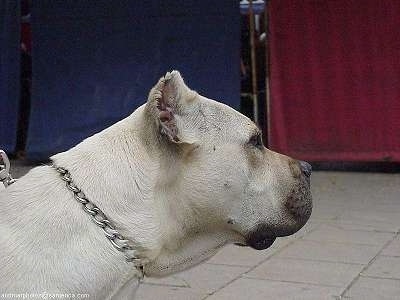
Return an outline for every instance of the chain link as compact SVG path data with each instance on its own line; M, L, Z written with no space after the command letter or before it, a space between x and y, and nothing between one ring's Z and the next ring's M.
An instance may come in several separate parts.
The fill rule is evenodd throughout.
M0 150L0 180L4 185L6 187L16 182L16 179L13 179L10 173L10 162L6 153L2 150Z
M132 252L134 252L134 248L129 244L132 244L130 240L121 235L114 225L106 216L94 203L87 199L85 195L74 183L68 170L64 168L53 165L52 166L60 175L62 180L66 182L66 185L69 190L73 192L74 197L76 201L82 205L82 209L89 215L94 223L95 224L102 229L106 237L114 247L116 249L124 254L127 261L133 263L139 270L143 277L143 263L140 258L136 257Z

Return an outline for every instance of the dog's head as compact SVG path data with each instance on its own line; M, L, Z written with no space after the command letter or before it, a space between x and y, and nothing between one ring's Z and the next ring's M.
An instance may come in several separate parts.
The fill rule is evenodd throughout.
M295 233L304 225L310 216L312 208L310 185L311 166L305 162L298 161L270 150L263 145L261 131L251 120L228 106L202 96L188 88L177 71L173 71L162 78L152 90L146 108L148 117L153 119L165 157L166 170L157 185L161 192L175 196L174 204L169 203L170 209L175 211L177 220L183 232L187 230L194 240L196 235L219 234L225 237L226 241L250 246L255 249L267 249L277 237L285 236Z

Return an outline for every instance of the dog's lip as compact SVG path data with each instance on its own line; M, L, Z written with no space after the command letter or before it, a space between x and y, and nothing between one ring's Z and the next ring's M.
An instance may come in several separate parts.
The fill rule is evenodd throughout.
M248 246L249 246L254 249L259 250L264 250L270 247L274 242L276 238L277 237L263 237L265 238L256 239L252 239L250 238L247 242Z
M234 245L242 247L248 247L250 246L244 243L234 243Z
M257 250L263 250L269 248L274 242L279 235L276 230L265 224L259 224L248 233L245 240L246 244L250 247Z
M268 248L273 244L276 239L276 237L263 237L265 238L254 239L250 238L245 241L247 242L238 242L234 243L235 246L244 247L250 247L257 250L263 250Z

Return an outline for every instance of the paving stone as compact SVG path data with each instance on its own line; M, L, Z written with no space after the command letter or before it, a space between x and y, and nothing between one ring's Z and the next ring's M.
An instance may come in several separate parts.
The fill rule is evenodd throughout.
M400 281L400 257L380 256L366 269L366 271L362 273L364 274L362 275L369 276L385 278L399 279Z
M206 298L208 300L227 300L246 299L257 300L276 299L295 300L310 300L335 299L334 297L341 293L342 288L336 287L332 287L295 283L263 280L250 278L240 278L217 292L211 296Z
M400 257L400 236L396 236L398 237L392 241L381 253L381 255L390 256L396 256Z
M187 287L201 292L202 293L209 294L224 286L231 281L238 277L249 269L248 267L229 266L209 264L202 264L185 271L163 278L146 278L144 282L153 285L161 285L175 287Z
M248 267L229 266L221 265L206 264L202 264L198 266L177 274L176 273L176 277L182 279L191 288L208 294L212 293L221 288L233 280L238 277L249 269Z
M352 222L340 220L335 220L331 221L326 221L323 223L340 229L347 230L365 231L374 232L381 232L396 233L397 231L396 226L394 226L390 224L377 224L373 222L369 224L359 224Z
M189 287L189 284L181 278L180 278L175 275L170 275L170 276L159 278L145 277L143 281L143 282L147 284L164 285L180 287Z
M365 224L367 225L372 223L378 224L382 226L390 226L394 228L398 231L400 228L400 218L398 212L382 212L382 211L378 213L376 210L372 209L366 210L365 208L360 210L348 210L343 213L338 219L339 220L347 221L352 223L361 224Z
M371 220L372 221L368 222L364 220L360 220L354 219L355 220L350 220L336 219L338 220L326 221L324 222L327 224L334 224L337 226L341 226L344 228L351 228L354 230L366 231L377 232L384 232L397 233L399 230L399 226L398 226L394 224L375 221Z
M247 277L265 279L269 279L279 281L288 281L293 282L306 283L344 287L355 278L356 278L363 268L363 265L339 263L335 262L324 262L308 260L289 259L287 258L284 259L272 257L272 258L260 265L250 272L243 276Z
M228 245L219 251L215 256L210 259L207 263L214 264L234 265L239 266L249 266L249 267L257 265L266 259L277 251L277 248L271 248L264 250L260 251L252 249L248 247L241 247L233 245Z
M324 224L317 229L305 236L304 239L317 241L330 242L335 242L353 244L378 245L383 245L394 237L394 233L376 232L372 232L355 230L345 229L346 226L344 225L340 228L334 225L328 224Z
M367 264L380 250L381 246L369 245L344 244L338 243L324 242L305 240L298 240L280 252L275 256L282 258L286 257L290 258L307 259L325 261L362 264Z
M340 215L342 215L345 209L346 208L342 205L334 205L317 202L318 203L314 203L311 218L311 220L333 220L337 219Z
M278 237L271 247L265 250L255 250L248 247L241 247L233 245L229 245L220 250L217 254L208 261L208 263L213 264L220 264L242 266L255 266L265 260L269 257L275 254L295 240L302 237L321 225L320 223L309 221L306 225L293 235L286 237Z
M207 295L197 290L188 288L167 286L147 284L143 283L139 287L134 299L137 300L154 300L158 299L167 300L198 300L202 299Z
M385 279L364 277L360 277L348 291L344 295L343 299L351 299L374 300L395 300L399 299L400 293L400 280Z
M383 212L400 213L400 201L396 202L398 203L380 203L376 205L373 206L373 208L375 208L377 212Z
M304 236L309 234L309 233L314 231L321 226L322 223L319 221L310 219L300 230L291 236L288 237L289 239L292 238L291 240L294 240L298 238L304 237Z

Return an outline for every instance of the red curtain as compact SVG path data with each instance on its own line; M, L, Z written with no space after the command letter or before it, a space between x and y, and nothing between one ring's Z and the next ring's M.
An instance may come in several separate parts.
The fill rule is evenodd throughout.
M271 90L270 148L301 159L317 161L400 161L400 1L394 0L380 1L372 0L272 0L270 4Z

